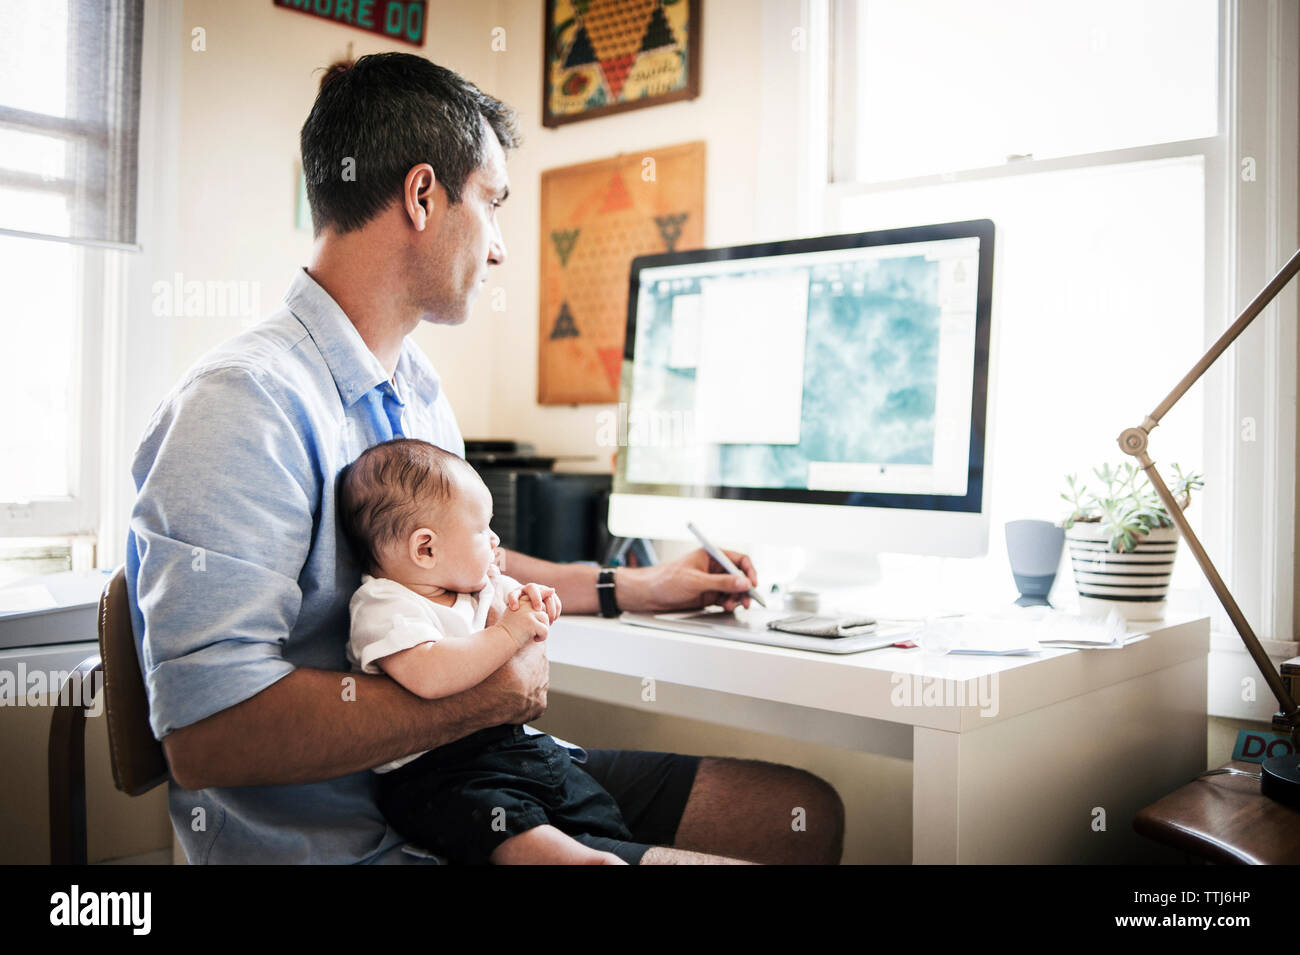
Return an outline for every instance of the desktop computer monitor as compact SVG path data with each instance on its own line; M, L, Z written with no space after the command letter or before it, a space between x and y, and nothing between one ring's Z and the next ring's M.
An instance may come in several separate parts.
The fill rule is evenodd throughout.
M779 545L840 554L893 552L978 557L988 548L985 418L987 397L994 226L989 219L955 223L643 256L632 261L617 437L618 453L608 515L609 530L617 536L688 540L687 520L721 546Z

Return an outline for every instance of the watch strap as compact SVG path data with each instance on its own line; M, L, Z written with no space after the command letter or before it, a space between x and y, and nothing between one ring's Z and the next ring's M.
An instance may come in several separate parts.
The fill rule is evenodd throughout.
M620 612L615 596L614 577L614 567L600 568L596 585L601 616L611 618L619 616Z

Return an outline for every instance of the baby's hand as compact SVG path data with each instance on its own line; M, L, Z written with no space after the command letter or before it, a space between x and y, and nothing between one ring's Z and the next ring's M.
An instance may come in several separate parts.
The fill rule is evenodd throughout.
M516 589L509 594L507 600L507 608L518 608L521 604L521 598L525 598L535 607L544 610L548 618L548 623L553 623L559 616L561 612L561 604L558 595L554 589L540 584L532 583Z
M501 616L496 625L507 630L520 648L533 641L545 641L549 631L549 622L545 611L534 608L529 601L523 600L516 609L507 609Z

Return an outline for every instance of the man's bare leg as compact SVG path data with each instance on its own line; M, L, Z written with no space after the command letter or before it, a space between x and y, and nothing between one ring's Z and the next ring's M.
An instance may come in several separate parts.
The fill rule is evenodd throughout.
M492 863L502 865L582 865L595 864L626 865L624 861L614 854L597 850L584 845L553 826L543 825L528 830L501 843L493 852L490 858Z
M750 760L703 758L690 794L672 848L658 847L648 850L641 864L727 864L740 860L768 864L838 864L842 853L845 808L832 786L813 774L786 766Z

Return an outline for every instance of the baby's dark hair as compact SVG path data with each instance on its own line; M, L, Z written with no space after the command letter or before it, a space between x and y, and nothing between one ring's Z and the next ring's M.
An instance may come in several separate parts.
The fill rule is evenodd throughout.
M365 572L375 574L380 568L379 554L389 545L403 539L429 517L429 505L439 505L449 500L453 494L457 468L466 469L460 473L475 473L462 458L422 440L407 438L397 438L370 447L339 472L337 494L339 522L347 543Z

